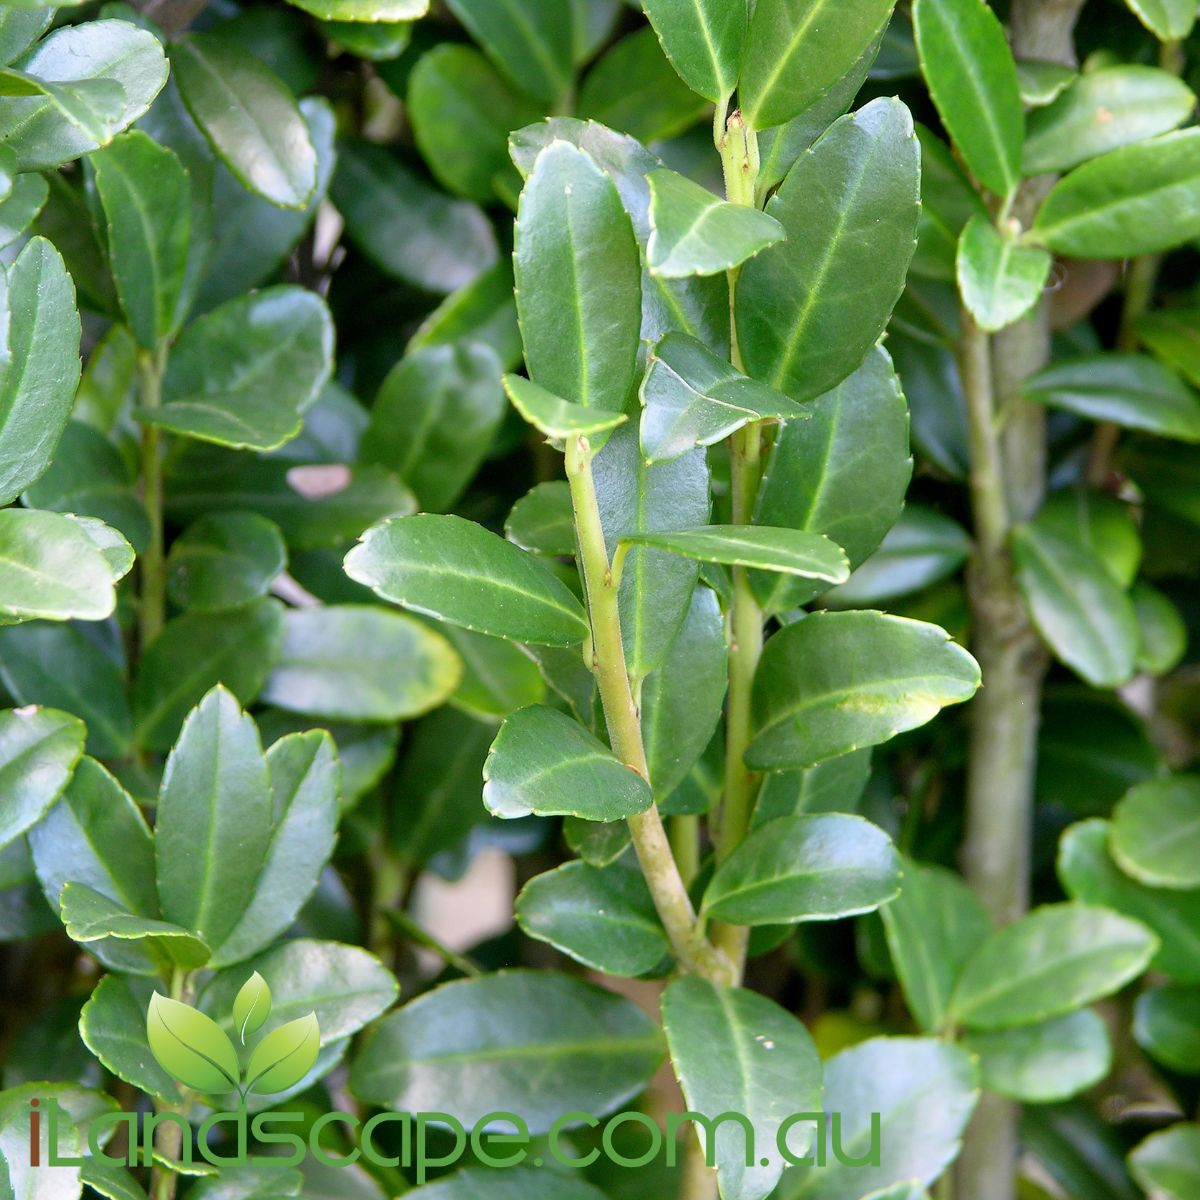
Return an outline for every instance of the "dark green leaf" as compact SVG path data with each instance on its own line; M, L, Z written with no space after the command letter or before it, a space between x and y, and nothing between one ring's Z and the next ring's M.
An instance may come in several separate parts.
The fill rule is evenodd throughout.
M559 1172L517 1167L498 1170L479 1167L467 1167L425 1185L422 1200L487 1200L606 1200L606 1195L582 1179Z
M1200 311L1184 307L1146 313L1137 323L1138 339L1161 361L1181 374L1194 386L1200 386L1200 337L1197 333Z
M167 587L172 600L182 608L198 612L213 612L237 608L268 593L273 582L287 566L286 548L277 525L253 512L230 512L201 517L173 541L167 561Z
M442 633L453 646L462 664L462 677L449 702L457 707L485 719L500 719L527 705L541 703L545 698L546 686L534 661L518 646L504 640L447 625L442 628Z
M0 847L7 845L37 822L65 789L82 754L86 730L81 721L65 713L50 709L28 707L0 712L0 792L5 798L0 813Z
M823 535L793 529L758 526L713 525L694 529L625 535L621 540L622 547L641 546L655 548L696 561L742 566L838 583L850 577L848 563L842 550Z
M60 915L69 937L84 945L112 938L147 943L158 950L161 962L188 969L202 967L209 959L209 948L196 934L172 923L130 912L119 903L83 883L71 881L64 886L60 898Z
M145 1030L146 1000L137 994L131 981L121 975L110 974L103 977L93 991L80 1016L78 1035L109 1071L142 1091L171 1103L180 1103L181 1093L175 1082L161 1067L151 1051Z
M445 299L422 323L407 346L410 353L427 346L442 345L467 340L481 342L495 349L504 370L516 369L524 356L517 320L511 263L507 260L501 260Z
M505 523L505 533L510 541L527 551L550 556L572 556L576 549L573 510L568 483L556 480L538 484L514 505Z
M558 100L573 80L573 15L570 0L540 0L517 11L489 0L449 0L449 7L500 70L520 89L539 100L550 102Z
M1188 1074L1200 1074L1200 994L1194 989L1171 985L1148 988L1138 997L1134 1012L1133 1034L1139 1045L1156 1060L1173 1070Z
M667 57L678 74L691 89L712 102L726 102L736 86L748 24L748 6L744 0L645 0L644 8Z
M912 272L930 278L950 282L956 279L956 260L961 233L967 223L977 215L988 216L985 205L948 146L927 128L918 124L917 132L922 152L922 206L919 229L919 239L912 265Z
M871 765L871 751L866 749L826 760L812 767L801 770L773 772L763 780L751 821L752 830L779 817L830 812L855 812L870 775Z

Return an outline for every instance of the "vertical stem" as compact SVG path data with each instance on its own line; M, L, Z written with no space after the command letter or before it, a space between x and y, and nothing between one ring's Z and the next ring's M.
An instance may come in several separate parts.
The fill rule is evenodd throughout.
M164 1122L155 1128L155 1151L174 1163L182 1157L183 1131L175 1122ZM175 1171L164 1163L157 1161L151 1167L150 1194L153 1200L175 1200L178 1177ZM177 967L173 974L170 990L171 998L184 1003L191 1003L193 988L191 975ZM185 1095L184 1101L176 1106L156 1100L155 1111L159 1114L170 1112L186 1114L187 1100Z
M163 490L160 433L159 427L146 423L142 429L142 499L149 519L150 537L140 559L139 645L142 652L162 628L165 616L165 576L163 520ZM156 409L160 403L164 356L141 350L138 357L139 403L144 409Z
M669 818L669 838L680 873L686 885L690 886L699 873L701 864L700 843L700 828L699 817L694 815L677 815Z

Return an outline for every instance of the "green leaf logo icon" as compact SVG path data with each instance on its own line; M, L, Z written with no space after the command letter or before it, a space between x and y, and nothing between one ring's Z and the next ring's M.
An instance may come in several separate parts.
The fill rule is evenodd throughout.
M256 970L238 993L233 1004L233 1017L241 1043L245 1045L248 1036L258 1031L269 1017L272 1005L271 993L266 981Z
M252 1053L247 1069L247 1090L259 1094L272 1094L284 1091L300 1082L315 1064L320 1049L318 1021L314 1012L287 1023L274 1030L261 1040Z
M164 1070L185 1086L204 1093L218 1094L239 1090L240 1070L237 1053L228 1036L212 1019L188 1005L156 993L152 997L147 1016L147 1033L150 1049Z

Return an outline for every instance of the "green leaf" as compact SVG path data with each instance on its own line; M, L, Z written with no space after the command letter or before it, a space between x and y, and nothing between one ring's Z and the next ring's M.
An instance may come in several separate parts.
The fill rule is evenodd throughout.
M922 69L942 121L973 174L988 188L999 196L1008 196L1019 182L1024 131L1024 117L1015 63L999 19L984 0L917 0L914 9L914 29Z
M1143 315L1137 323L1136 329L1139 340L1162 362L1181 374L1194 386L1200 386L1200 339L1197 335L1197 324L1200 314L1196 309L1184 307L1157 311Z
M444 702L453 693L461 675L461 663L444 637L409 616L370 605L338 605L289 610L285 615L283 644L262 691L262 699L282 709L337 720L393 721L414 718Z
M896 896L900 889L901 863L888 835L870 822L854 815L831 814L783 817L758 827L719 865L704 895L704 911L709 917L738 924L759 925L835 919L875 910Z
M1138 1044L1155 1059L1171 1069L1186 1074L1200 1074L1200 1007L1196 1004L1200 997L1195 989L1170 985L1149 988L1138 996L1134 1010L1133 1035Z
M618 428L592 462L600 514L610 558L615 555L620 540L632 535L698 526L708 522L710 502L708 470L704 450L691 451L669 462L648 465L642 453L637 430L629 424ZM627 665L632 678L641 679L662 662L687 613L699 574L699 565L657 549L637 547L626 555L619 588L620 615Z
M65 789L82 754L86 729L76 717L51 709L28 707L0 711L0 792L5 798L0 813L0 847L6 846L42 818Z
M122 104L113 112L103 102L105 131L109 137L144 115L166 82L168 70L161 42L154 34L125 20L90 20L84 23L64 26L47 37L13 66L44 84L63 86L64 91L82 87L84 94L120 97ZM0 98L0 140L17 155L20 171L51 169L100 148L101 142L64 117L53 98L27 95Z
M284 735L267 750L266 758L272 794L272 826L264 858L255 874L252 892L234 926L212 953L215 965L233 964L259 951L287 930L318 885L319 878L333 852L340 809L339 798L341 775L336 748L330 736L322 730Z
M1187 1200L1200 1186L1200 1126L1181 1122L1145 1139L1129 1155L1128 1162L1132 1175L1157 1200Z
M942 707L970 699L980 684L980 669L972 657L937 626L872 612L815 613L777 633L767 644L754 682L753 705L756 734L745 756L748 767L761 770L801 767L865 746L887 741L898 733L927 723Z
M451 191L481 203L490 203L496 195L496 178L513 172L507 150L508 133L539 119L541 108L502 79L479 52L472 47L442 42L422 56L408 79L408 109L416 142L436 179Z
M147 1034L151 1050L166 1071L185 1086L205 1093L220 1094L236 1090L240 1080L240 1068L235 1048L227 1036L211 1019L192 1007L155 992L147 1016Z
M183 317L183 287L187 270L192 203L189 178L177 156L139 131L122 135L89 159L95 170L95 182L106 220L105 236L115 284L129 327L143 347L151 349L176 332Z
M578 600L543 563L483 528L457 516L421 515L386 521L369 529L346 559L346 574L390 601L444 621L498 637L544 645L574 646L588 634L588 624Z
M502 1109L521 1113L534 1136L546 1132L564 1112L581 1109L602 1117L642 1091L661 1061L661 1039L655 1024L628 1000L574 978L550 972L515 970L443 985L417 998L375 1025L351 1068L350 1088L357 1097L401 1111L450 1111L468 1127L485 1115Z
M600 444L604 439L597 436L608 432L628 419L625 413L584 406L564 400L522 376L509 374L504 376L504 389L513 406L523 419L551 439L590 437Z
M272 583L287 567L287 552L278 526L254 512L229 512L201 517L174 540L167 558L167 586L170 597L181 608L196 612L217 612L237 608L269 593Z
M908 433L908 412L898 379L886 351L880 348L870 353L864 363L835 390L805 406L812 420L787 422L768 459L754 517L755 524L793 528L822 534L844 549L853 569L874 553L904 510L904 499L912 473ZM826 589L776 575L751 577L755 593L764 607L776 612L805 602Z
M28 841L38 878L49 904L58 912L61 892L68 882L82 883L136 915L158 918L159 904L154 882L154 853L152 836L140 809L116 780L95 760L83 757L60 800L28 832ZM127 941L95 942L88 948L110 968L142 974L154 973L156 965L142 946Z
M783 225L787 241L744 265L737 290L736 315L739 340L749 374L799 401L810 399L838 385L858 367L878 339L900 295L915 243L919 211L919 148L908 109L897 100L882 99L840 119L794 167L766 210Z
M748 25L748 6L744 0L645 0L644 8L666 55L677 73L692 90L714 103L726 101L736 87Z
M936 1034L944 1029L954 985L965 962L988 936L993 926L988 911L961 878L946 869L904 861L901 894L881 909L889 950L909 1008L923 1031Z
M952 283L956 278L956 259L962 230L973 217L988 214L984 203L947 145L927 128L918 123L917 132L922 152L922 207L919 228L919 238L912 265L912 273Z
M477 1200L484 1195L489 1200L605 1200L605 1194L582 1179L560 1172L517 1167L511 1167L501 1170L467 1166L424 1186L425 1195L421 1200Z
M878 1166L846 1164L826 1148L824 1166L794 1167L785 1173L778 1195L779 1200L846 1200L850 1197L863 1197L901 1182L931 1183L958 1154L960 1141L975 1106L978 1085L976 1069L970 1055L959 1047L936 1039L883 1037L862 1042L833 1056L825 1063L823 1105L826 1115L841 1114L839 1142L843 1155L859 1159L870 1152L873 1139L872 1124L878 1113L879 1143Z
M218 686L189 714L165 768L158 799L155 844L158 886L164 917L196 931L214 948L236 927L249 900L271 838L272 803L267 764L263 758L256 726L230 692Z
M318 1022L314 1012L269 1032L255 1047L251 1054L246 1070L247 1087L250 1092L266 1095L284 1092L304 1078L316 1062L320 1047Z
M506 641L451 626L444 626L442 632L455 649L462 664L462 677L449 702L464 711L485 718L502 718L527 705L542 703L546 694L546 686L536 664L521 647Z
M1140 533L1130 506L1113 496L1080 487L1058 490L1048 496L1036 517L1037 526L1081 544L1097 557L1122 588L1128 588L1135 580L1142 557L1142 545Z
M555 141L539 154L523 190L517 219L514 261L517 305L530 380L552 394L576 405L622 412L634 388L641 319L640 264L632 226L614 184L587 153L565 142Z
M1200 777L1181 775L1141 783L1129 791L1114 810L1110 834L1110 846L1113 857L1126 874L1150 887L1184 890L1200 888Z
M0 287L0 329L6 336L0 340L0 504L8 504L46 471L68 418L80 374L79 352L80 326L73 284L60 255L49 241L35 236L7 270L7 288Z
M52 512L11 508L0 510L0 562L6 567L0 578L0 614L21 619L40 618L59 621L72 619L103 620L113 613L116 603L113 567L87 525L80 519Z
M451 198L433 188L385 149L363 141L342 141L338 148L338 167L333 180L332 197L346 224L346 233L368 259L386 273L427 291L443 296L466 286L497 264L499 256L493 227L484 212L470 201Z
M1147 28L1163 41L1178 41L1188 36L1194 27L1196 14L1188 0L1127 0L1127 4Z
M36 174L21 174L15 181L10 195L0 202L0 248L7 248L29 229L44 207L48 198L49 190L45 178Z
M1075 903L1044 905L989 936L964 965L952 998L951 1011L953 1018L977 1030L1007 1029L1059 1016L1119 990L1144 970L1158 949L1158 938L1142 924L1110 909Z
M1095 421L1106 421L1193 443L1200 440L1200 398L1174 372L1148 356L1136 354L1100 353L1053 364L1034 374L1024 385L1024 395L1033 401Z
M773 418L800 420L810 417L808 408L799 406L778 392L746 377L694 338L673 332L662 339L654 349L639 393L643 407L640 429L641 447L648 463L667 461L700 446L713 445L752 421Z
M489 452L506 411L501 384L501 364L494 351L482 343L472 341L413 350L387 375L372 407L370 422L361 439L360 459L389 467L415 491L423 510L440 512L451 508L461 496Z
M134 985L126 976L108 973L97 984L80 1015L79 1036L106 1069L137 1088L169 1103L180 1103L181 1093L175 1082L161 1067L151 1051L146 1032L145 1017L146 1007L145 998L136 993Z
M501 72L517 87L537 100L552 102L560 98L573 81L573 14L569 0L540 0L536 4L516 10L489 0L448 0L450 9Z
M1064 171L1109 151L1171 131L1189 119L1197 101L1190 88L1170 72L1140 65L1123 65L1085 73L1053 103L1029 115L1022 170L1027 176Z
M173 75L188 111L216 153L243 186L282 208L304 208L317 187L317 155L302 115L284 82L255 56L232 41L212 34L190 33L171 45Z
M80 1178L87 1187L109 1200L145 1200L147 1194L134 1177L120 1165L98 1160L93 1156L87 1156L80 1169Z
M806 769L770 773L763 781L751 820L751 828L755 829L778 817L831 812L855 812L870 775L871 765L871 750L865 749L828 760Z
M720 986L694 976L673 981L662 996L662 1016L673 1066L690 1112L698 1112L712 1120L733 1112L751 1124L755 1146L771 1148L759 1160L746 1164L749 1133L741 1124L722 1124L714 1134L700 1135L710 1161L715 1163L723 1200L760 1200L772 1193L786 1166L778 1147L780 1128L794 1113L820 1111L821 1065L814 1042L802 1023L772 1000L742 988ZM796 1130L787 1142L792 1155L803 1155L811 1144L812 1128L807 1127L810 1142L804 1143Z
M832 0L761 0L754 7L741 68L738 103L748 124L759 130L783 124L819 99L849 71L864 52L878 41L892 14L895 0L863 0L850 6Z
M7 65L31 48L54 21L54 7L21 8L7 5L0 17L0 61Z
M1117 259L1159 252L1200 236L1200 166L1197 153L1200 130L1190 129L1116 149L1075 169L1055 186L1039 210L1032 233L1050 249L1065 256L1089 259Z
M303 413L315 403L332 370L334 326L326 305L316 294L297 287L279 286L233 300L189 325L173 348L163 383L163 406L136 409L134 414L141 422L156 425L178 434L233 447L261 450L276 449L301 431Z
M967 223L959 243L957 261L957 276L964 303L980 327L989 332L996 332L1017 322L1033 308L1042 296L1052 265L1051 257L1045 250L1022 245L1013 238L999 233L986 215L978 214Z
M494 742L484 767L483 802L496 817L513 818L535 813L541 816L572 815L591 820L613 821L648 810L653 800L649 785L642 777L619 761L608 749L577 722L549 707L535 705L508 716Z
M1022 101L1031 109L1038 109L1051 104L1070 86L1079 79L1079 73L1072 67L1064 64L1033 60L1018 60L1016 66Z
M573 509L568 482L560 480L539 483L514 505L505 522L505 536L512 542L526 551L547 556L574 556L576 549Z
M225 685L243 705L251 702L262 688L282 642L284 622L283 607L273 599L264 598L227 613L189 613L169 621L143 654L134 686L135 739L144 748L161 751L170 749L188 712L218 683Z
M475 341L491 346L498 356L503 370L512 370L522 362L523 350L517 319L511 262L502 260L444 299L424 320L408 344L408 353L430 346L451 344L462 341Z
M793 529L756 526L711 525L695 529L625 535L620 544L625 547L647 546L699 561L743 566L839 583L850 577L848 563L842 550L822 535Z
M94 145L105 145L120 127L117 123L124 108L124 89L113 79L89 79L67 84L49 82L13 69L0 70L0 97L30 99L37 97L45 98L57 116Z
M1178 665L1186 652L1188 640L1187 628L1178 609L1168 597L1144 581L1138 580L1133 586L1130 593L1139 627L1140 641L1136 666L1138 670L1161 676L1170 672Z
M269 986L261 975L255 970L238 992L234 1000L233 1011L233 1018L243 1046L247 1037L257 1032L265 1023L271 1013L271 994Z
M546 942L582 964L609 975L640 976L660 966L670 950L647 886L640 871L615 864L601 870L582 862L573 862L534 877L517 896L515 912L518 923L528 936Z
M978 1057L981 1080L985 1086L1001 1095L1027 1103L1050 1103L1067 1099L1097 1083L1107 1075L1112 1065L1112 1048L1105 1022L1091 1009L1082 1009L1049 1020L1012 1029L968 1033L963 1040L963 1047Z
M1131 600L1097 557L1078 541L1047 528L1036 520L1014 528L1012 536L1017 580L1038 631L1056 656L1094 687L1115 687L1127 681L1133 673L1138 645L1138 628Z
M157 950L164 962L188 969L201 967L209 960L209 947L196 934L176 924L128 911L118 902L83 883L71 881L64 885L60 898L60 915L67 933L74 940L85 945L111 938L140 942L145 941Z
M430 0L289 0L289 2L323 20L367 23L410 21L424 16L429 12Z
M569 848L585 862L596 868L606 868L615 863L630 846L631 834L627 822L595 822L568 816L563 823L564 839Z
M656 798L663 800L682 782L706 748L720 720L728 677L723 615L715 594L703 585L696 589L687 615L662 664L644 680L640 698L641 728L650 777Z

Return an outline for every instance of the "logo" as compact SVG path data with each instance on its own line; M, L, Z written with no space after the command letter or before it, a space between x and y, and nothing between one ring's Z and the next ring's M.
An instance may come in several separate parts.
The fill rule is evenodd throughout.
M272 996L266 980L256 971L237 993L231 1010L238 1046L213 1019L192 1006L155 992L148 1009L146 1029L150 1049L161 1067L184 1087L213 1097L236 1093L243 1102L248 1094L271 1095L281 1093L301 1082L316 1063L320 1047L318 1022L314 1012L281 1025L257 1040L253 1037L265 1025L272 1011Z

